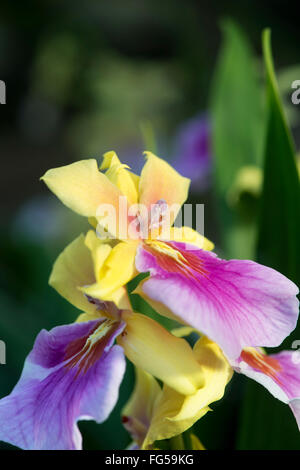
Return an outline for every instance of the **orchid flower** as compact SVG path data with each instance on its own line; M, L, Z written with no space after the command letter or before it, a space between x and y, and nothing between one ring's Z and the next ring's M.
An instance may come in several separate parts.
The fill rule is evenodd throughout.
M135 313L125 308L129 303L126 292L121 288L114 292L112 296L123 308L119 308L113 300L103 302L88 296L79 290L81 282L95 282L95 266L103 270L101 262L105 263L97 237L91 232L85 237L81 236L68 246L56 261L51 281L60 293L81 310L86 309L85 313L80 314L76 323L57 327L50 331L41 331L36 340L33 349L27 358L21 378L11 393L0 401L0 439L25 449L80 449L82 444L81 436L77 426L78 420L93 419L98 422L104 421L109 415L117 400L119 386L125 370L125 355L138 367L159 379L171 389L185 396L193 395L206 386L205 369L201 366L189 344L183 339L172 334L155 321L142 314ZM118 344L114 344L116 337Z
M160 313L199 330L218 344L230 361L237 359L245 347L274 347L280 345L296 326L299 312L298 289L296 285L280 273L270 268L248 260L222 260L212 253L213 244L192 229L181 230L177 227L170 228L168 240L163 236L160 228L160 218L151 216L147 220L152 236L131 239L126 231L126 237L118 242L104 243L99 252L106 258L105 269L99 273L95 283L83 282L82 292L95 299L109 300L139 272L149 273L149 277L140 284L137 291ZM129 205L141 204L147 208L177 205L169 220L171 225L187 197L189 181L181 176L169 165L161 159L148 152L146 162L140 177L131 173L127 167L121 164L114 152L106 153L101 169L107 173L99 172L96 160L85 160L63 167L50 170L42 178L52 191L69 207L79 213L101 223L97 207L109 203L115 208L115 213L119 216L119 197L125 197ZM130 221L139 225L141 221L138 211L128 211ZM52 282L58 276L57 267L53 267ZM119 227L116 223L116 238Z
M153 320L143 315L124 310L120 311L115 307L103 305L95 315L81 314L76 323L57 327L49 331L42 330L39 334L32 350L26 359L24 369L20 379L10 395L0 400L0 439L24 449L66 449L81 449L82 440L76 421L93 419L97 422L103 422L109 415L117 401L119 388L125 369L125 354L133 362L161 380L176 393L187 397L198 393L207 386L205 364L201 365L188 343L183 339L174 336ZM119 315L112 318L117 310ZM113 344L116 337L118 344Z
M232 375L232 369L218 346L207 338L203 337L194 345L193 352L203 371L205 380L205 386L192 395L183 395L165 384L162 389L153 376L140 369L136 369L136 384L132 395L122 411L122 420L125 427L130 433L137 448L150 449L155 446L155 442L164 439L170 439L182 433L191 427L195 422L210 411L209 404L223 397L225 388ZM203 447L195 437L194 444L198 449Z
M175 389L184 393L194 393L203 382L202 375L187 342L170 333L158 323L144 315L132 312L127 293L123 287L118 287L108 294L104 302L86 293L89 287L84 287L86 282L91 282L92 286L97 283L97 273L106 272L110 279L110 284L114 286L113 276L114 270L109 268L115 257L114 249L121 245L114 247L107 258L104 257L101 248L106 247L91 230L86 236L80 236L65 249L55 262L49 283L65 298L80 310L87 312L79 316L78 321L90 321L104 316L117 321L121 320L126 323L126 327L122 335L118 337L118 342L124 349L126 355L136 366L142 368L171 386ZM106 277L103 277L103 286L106 282ZM114 264L116 271L118 266Z

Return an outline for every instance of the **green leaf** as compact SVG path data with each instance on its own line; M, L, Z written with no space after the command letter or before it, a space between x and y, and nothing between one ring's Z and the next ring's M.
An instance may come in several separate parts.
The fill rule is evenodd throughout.
M284 109L288 122L290 126L298 126L300 117L299 110L299 106L294 106L296 105L292 102L291 95L295 90L292 85L296 78L300 78L300 64L289 66L279 70L276 72L278 85Z
M280 271L297 283L300 279L300 246L299 242L300 224L300 187L295 155L295 151L292 139L283 110L276 80L272 59L270 41L270 30L265 30L263 37L263 45L266 68L268 121L264 165L264 179L260 223L258 245L258 260Z
M300 189L299 178L296 166L294 147L283 110L275 75L272 58L270 40L270 30L265 30L263 34L263 48L266 71L266 83L268 116L264 162L264 178L259 227L257 258L259 262L277 269L299 285L300 281L300 246L299 242L300 224ZM241 430L238 442L238 449L300 449L300 437L295 420L287 405L282 404L256 383L249 381L246 393L241 421ZM291 348L292 340L300 337L300 323L296 330L283 344L280 349Z
M241 30L231 21L226 21L223 25L224 42L220 54L214 79L212 91L213 131L213 140L216 162L216 178L220 192L225 193L230 187L238 169L244 165L260 165L261 161L263 138L263 127L262 96L259 84L259 76L254 57L251 47Z
M216 69L211 92L212 135L215 175L215 189L220 215L223 245L227 256L248 258L253 254L255 234L253 220L243 219L240 214L228 205L228 196L240 169L245 166L261 166L264 132L264 116L263 97L259 77L259 72L251 46L240 29L229 20L223 23L223 34L224 38Z

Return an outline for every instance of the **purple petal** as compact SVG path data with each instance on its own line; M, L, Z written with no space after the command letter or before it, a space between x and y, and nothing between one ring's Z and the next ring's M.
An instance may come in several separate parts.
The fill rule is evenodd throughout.
M103 422L109 415L117 400L119 387L125 370L125 360L122 348L113 344L115 338L124 328L124 323L100 319L98 320L58 327L49 332L42 330L36 339L33 349L26 359L23 372L18 383L10 395L0 400L0 439L22 448L48 450L61 449L66 450L81 449L82 439L76 421L93 419L98 422Z
M185 323L201 331L218 343L228 357L232 359L238 358L243 348L250 346L278 346L283 340L296 326L299 311L298 292L297 286L283 275L272 269L251 261L235 260L228 261L220 259L213 253L176 242L166 242L167 249L174 248L173 255L168 254L168 250L156 250L154 245L141 245L137 251L136 266L139 272L150 272L150 278L143 283L142 290L151 299L161 303Z

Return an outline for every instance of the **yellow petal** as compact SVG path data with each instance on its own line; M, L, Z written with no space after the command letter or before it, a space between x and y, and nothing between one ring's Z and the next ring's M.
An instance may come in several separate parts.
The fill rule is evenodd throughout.
M186 394L194 394L198 388L203 385L203 376L202 371L189 345L185 340L175 337L155 321L143 315L135 313L131 314L125 313L123 317L127 324L125 331L118 339L119 344L123 347L126 355L137 367L141 368L164 382L179 392Z
M193 350L196 358L202 369L205 379L205 385L197 391L197 393L192 396L186 397L185 402L176 416L176 420L179 420L193 417L195 410L206 407L213 402L222 398L224 394L225 387L232 376L232 368L217 344L203 336L196 343Z
M105 267L106 271L101 279L102 289L110 290L110 286L114 285L117 287L126 285L137 273L135 266L135 258L138 242L136 241L129 241L127 242L121 242L114 246L110 254L105 263Z
M78 287L94 283L95 279L92 258L89 250L84 243L85 239L84 235L81 235L67 246L54 263L52 271L50 276L49 283L61 295L80 310L90 313L95 313L96 307L89 302L84 295L78 288Z
M170 223L173 223L180 208L187 198L190 180L182 176L166 162L150 152L145 152L147 160L141 173L139 188L139 202L145 205L149 210L152 204L156 204L158 201L162 200L167 203L171 213L171 218ZM173 211L171 205L176 205L179 207Z
M194 230L191 227L185 226L181 227L170 227L170 236L169 240L181 242L185 243L189 243L198 247L205 250L210 251L214 249L214 244L209 240L205 237Z
M129 171L132 180L135 186L137 194L138 194L138 198L139 196L139 188L140 176L135 174L136 173L130 172Z
M96 229L98 224L98 220L94 217L88 217L88 221L91 226L95 229Z
M94 270L96 281L99 281L100 273L102 268L112 249L112 247L101 239L97 236L95 231L91 230L86 234L85 240L85 244L90 251L93 260Z
M162 391L158 383L154 377L141 369L135 368L136 377L134 390L129 400L122 411L122 420L125 427L130 433L134 441L141 447L149 428L155 404Z
M78 316L76 320L76 323L85 322L97 319L105 315L101 315L101 313L97 311L93 312L95 313L83 313Z
M101 268L98 272L96 283L90 286L84 287L82 290L90 296L104 300L112 300L111 295L116 292L119 288L123 287L137 274L135 266L135 257L137 246L137 241L129 241L127 242L120 242L113 247L104 262ZM99 253L98 265L100 265L105 255L102 250Z
M182 327L178 327L173 329L171 332L174 336L179 337L183 337L188 336L192 333L196 331L194 328L188 326L184 326Z
M199 439L196 435L191 433L190 436L191 443L192 447L192 450L206 450L205 448Z
M232 375L232 370L228 362L223 355L219 347L206 337L202 337L196 344L193 351L204 376L204 385L191 395L186 395L179 393L168 386L164 386L163 392L156 405L150 428L143 445L145 447L152 445L156 440L167 439L182 433L192 426L195 422L203 416L210 410L209 405L213 402L220 399L224 394L225 388Z
M131 305L126 287L121 287L108 294L104 300L105 300L114 302L117 307L122 310L131 310Z
M116 186L103 174L98 170L97 161L94 159L87 159L72 164L49 170L45 174L42 179L53 193L68 207L81 215L89 217L95 217L99 206L105 204L112 205L115 209L118 217L119 197L123 195Z
M210 410L208 406L201 408L195 408L193 416L182 417L181 419L175 419L178 413L184 405L187 396L178 393L169 387L165 386L162 394L157 403L149 430L142 446L144 449L152 446L154 442L158 440L169 439L182 433L188 429L197 421L202 417ZM190 395L190 397L194 397L194 395Z
M104 154L104 158L102 164L100 168L102 170L107 170L105 174L113 184L117 186L123 195L127 197L129 203L134 204L138 202L138 192L136 184L136 175L134 175L128 170L128 166L121 163L115 152L111 151Z
M112 302L116 305L118 309L123 310L131 310L131 305L127 291L126 287L121 287L114 290L110 292L105 295L102 293L101 288L97 282L87 287L81 287L79 288L81 292L89 296L102 301L108 301ZM109 316L111 315L106 315Z

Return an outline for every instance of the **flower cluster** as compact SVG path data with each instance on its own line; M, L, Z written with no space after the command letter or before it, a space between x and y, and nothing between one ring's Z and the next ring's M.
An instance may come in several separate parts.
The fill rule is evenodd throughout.
M296 326L299 311L297 286L283 275L270 268L248 260L222 260L213 252L214 244L187 226L183 231L173 225L177 211L168 216L169 240L162 235L165 207L180 207L186 200L190 182L159 157L147 152L146 161L140 176L133 174L127 166L121 164L115 152L107 152L99 171L96 159L84 160L49 171L41 178L66 206L89 219L92 229L75 239L59 256L54 265L50 278L50 285L79 310L78 319L72 324L41 331L26 361L20 380L10 394L0 400L0 439L25 449L80 449L83 441L76 422L92 419L100 423L107 419L117 401L119 388L125 369L125 356L136 366L136 386L122 414L123 423L132 436L134 448L154 449L157 441L180 435L209 411L210 404L221 398L234 371L244 374L262 384L277 398L290 406L300 427L300 363L293 358L294 351L285 351L268 356L262 348L279 346ZM182 326L170 331L143 313L133 311L126 285L140 273L147 273L135 290L160 314L176 321ZM152 215L146 220L151 229L147 239L143 236L131 237L129 232L121 237L119 227L119 198L126 198L129 207L135 206L134 210L128 213L128 223L138 229L145 219L140 217L139 205L148 208ZM113 205L118 222L107 232L107 220L98 208L103 205ZM184 339L193 330L198 338L193 347ZM203 449L195 435L190 435L194 449ZM107 238L98 235L100 230L108 233Z

